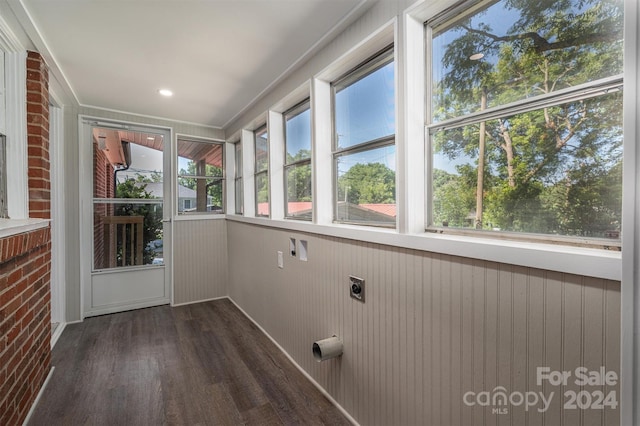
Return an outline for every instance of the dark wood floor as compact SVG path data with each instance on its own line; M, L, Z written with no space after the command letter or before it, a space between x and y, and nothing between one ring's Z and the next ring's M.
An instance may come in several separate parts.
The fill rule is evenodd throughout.
M54 373L28 425L240 425L314 424L347 425L348 421L229 300L220 300L174 308L164 306L90 318L81 323L67 326L53 351Z

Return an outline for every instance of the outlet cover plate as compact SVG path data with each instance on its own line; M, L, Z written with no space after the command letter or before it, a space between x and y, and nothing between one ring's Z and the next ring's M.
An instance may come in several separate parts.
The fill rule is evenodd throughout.
M365 302L365 280L361 278L353 276L349 276L349 285L350 297L355 299L361 302Z

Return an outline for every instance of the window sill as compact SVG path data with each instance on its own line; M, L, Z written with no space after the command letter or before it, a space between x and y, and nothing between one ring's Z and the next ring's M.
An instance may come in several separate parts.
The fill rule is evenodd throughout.
M212 220L225 219L227 215L223 214L217 213L215 214L197 214L179 215L175 216L175 222L189 221L196 220Z
M296 221L276 220L261 218L251 218L227 214L226 219L237 222L253 224L273 228L324 235L423 251L482 260L544 270L619 281L622 273L622 252L589 248L565 246L532 242L526 242L464 236L427 233L415 234L399 234L396 230L343 224L321 225Z
M0 238L6 238L15 235L36 230L41 228L45 228L49 226L50 220L46 219L0 219Z

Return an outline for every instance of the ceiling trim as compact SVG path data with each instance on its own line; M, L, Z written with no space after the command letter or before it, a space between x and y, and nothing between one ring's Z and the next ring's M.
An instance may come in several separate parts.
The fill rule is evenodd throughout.
M58 85L60 90L55 90L58 95L61 91L65 93L68 99L77 105L81 104L78 97L66 76L58 64L56 60L26 7L21 0L7 0L8 3L22 29L35 48L43 57L49 68L50 77L53 73L54 80Z
M297 68L303 63L324 47L330 40L354 21L361 16L361 14L377 0L361 0L358 4L351 9L341 20L330 29L305 52L295 61L288 67L275 79L269 84L244 107L222 125L222 129L226 129L231 124L244 114L262 98L275 87L289 76Z
M144 118L155 120L160 120L169 122L182 124L202 127L222 131L225 130L221 127L206 124L175 119L164 117L149 115L114 109L85 104L80 104L79 107L109 112Z

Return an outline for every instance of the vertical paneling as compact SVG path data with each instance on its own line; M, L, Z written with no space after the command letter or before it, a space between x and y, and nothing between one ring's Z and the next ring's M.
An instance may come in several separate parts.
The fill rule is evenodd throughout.
M563 410L565 389L619 391L619 387L576 387L573 376L566 387L536 384L536 367L573 371L581 365L595 371L601 366L617 372L619 367L619 283L615 282L341 239L272 229L227 220L229 259L229 295L362 425L558 425L614 425L620 418L616 410ZM492 393L495 388L511 392L541 392L547 397L554 392L553 402L547 412L538 412L542 404L532 407L505 405L506 414L492 413L492 406L466 406L462 397L467 391ZM344 340L344 355L339 359L316 363L311 352L312 341L335 334ZM287 253L290 237L308 240L308 263L286 255L284 269L277 268L276 251ZM366 304L352 300L348 293L348 275L358 275L366 280Z
M224 220L191 220L187 221L174 221L174 241L173 258L174 280L174 304L190 303L215 298L227 296L227 245L226 224Z

